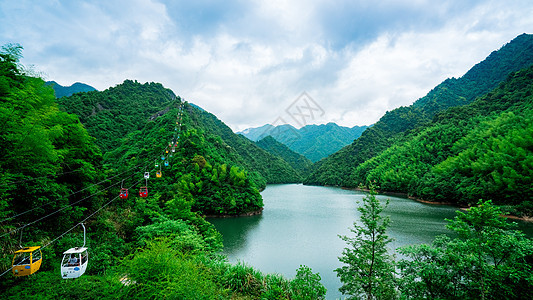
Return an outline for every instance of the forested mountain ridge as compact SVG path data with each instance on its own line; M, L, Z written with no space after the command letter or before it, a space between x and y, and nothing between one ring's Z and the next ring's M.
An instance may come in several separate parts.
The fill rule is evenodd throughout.
M79 115L80 119L91 135L96 136L96 142L102 149L104 153L108 153L122 146L124 138L129 134L143 129L150 123L167 114L175 113L176 104L181 102L181 98L177 96L170 90L157 83L142 83L126 79L123 83L101 92L93 92L77 94L57 100L66 111ZM280 158L270 154L242 136L234 134L229 127L210 113L197 107L187 104L184 108L184 129L196 129L199 134L206 134L220 137L218 148L222 152L233 152L225 156L229 161L251 172L251 176L257 184L259 188L263 188L266 183L278 183L299 182L303 179L293 168ZM144 136L137 139L144 140Z
M447 108L470 103L476 98L488 92L502 82L510 72L517 71L533 64L533 35L522 34L498 50L493 52L483 61L479 63L471 69L463 76L457 79L448 79L429 92L426 96L418 100L411 106L398 108L388 112L373 126L364 131L360 138L332 155L316 163L313 172L304 182L305 184L336 185L350 187L355 187L360 183L353 180L354 171L360 164L382 152L399 140L403 139L413 130L428 124L436 113Z
M173 104L177 97L170 89L166 89L159 83L149 83L141 84L136 81L126 80L123 83L102 91L92 91L58 99L58 103L65 111L78 115L80 119L90 134L96 138L96 143L104 153L119 146L123 137L130 132L142 129L152 119L162 114Z
M274 155L280 156L284 160L290 164L294 169L300 172L301 176L305 176L309 171L312 165L312 162L304 156L293 151L290 148L274 139L272 136L268 136L254 143L265 150Z
M227 149L236 153L243 158L243 166L250 170L258 172L266 179L266 183L290 183L301 182L303 179L297 171L281 158L266 151L259 147L251 141L244 137L235 133L225 124L214 115L206 111L190 105L188 109L191 120L191 125L200 127L208 133L220 136L223 141L228 145Z
M307 125L299 129L294 128L292 125L288 124L273 126L269 124L256 128L249 128L237 133L245 136L253 141L258 141L270 135L279 142L287 146L293 151L302 155L315 162L337 151L357 139L368 126L355 126L350 128L338 125L334 123L328 123L320 125Z
M84 92L94 91L97 90L93 87L89 85L83 83L77 82L73 84L70 86L63 86L54 81L47 81L46 84L51 86L54 90L56 98L66 97L70 96L75 93Z
M467 105L451 108L437 114L431 124L414 132L404 141L398 142L380 154L366 161L357 167L351 179L367 185L374 181L384 191L402 192L420 198L466 205L473 205L480 199L490 199L501 205L515 205L524 214L533 215L533 191L531 187L533 180L533 66L512 74L497 88Z

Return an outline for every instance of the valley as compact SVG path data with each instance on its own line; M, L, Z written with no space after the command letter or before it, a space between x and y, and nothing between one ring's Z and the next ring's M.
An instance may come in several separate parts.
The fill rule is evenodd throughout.
M332 123L295 128L290 125L260 127L236 134L217 116L189 102L162 84L128 79L100 92L86 85L64 97L41 78L25 72L20 62L22 46L6 45L0 55L0 116L2 147L0 154L1 180L4 186L0 206L0 255L1 287L8 299L22 293L54 299L69 297L84 299L105 298L248 299L330 299L340 297L341 274L352 271L338 260L340 254L350 259L350 245L376 245L385 251L371 257L383 258L380 271L395 269L384 276L384 298L475 298L479 294L520 299L529 293L533 248L531 224L521 223L517 229L501 216L505 213L520 217L533 216L533 35L522 34L488 56L460 78L448 78L411 105L390 110L371 126L342 127ZM86 273L75 281L60 278L60 260L65 250L87 244L90 258ZM12 259L18 246L38 248L39 272L24 277L13 270L23 262ZM455 206L430 205L399 197L385 197L377 192L402 193L431 203L448 202ZM369 194L342 188L369 189ZM367 260L352 260L354 266ZM364 236L382 239L363 240Z

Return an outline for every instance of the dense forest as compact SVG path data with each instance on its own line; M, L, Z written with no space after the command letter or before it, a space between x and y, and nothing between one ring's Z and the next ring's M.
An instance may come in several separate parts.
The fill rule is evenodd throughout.
M182 102L181 98L177 96L170 90L157 83L147 83L143 84L127 79L123 83L101 92L96 91L87 93L76 94L70 97L58 99L59 103L67 112L76 114L92 136L96 136L96 143L106 153L112 149L119 149L130 148L135 141L143 141L148 130L163 130L157 124L167 124L165 129L168 137L174 130L174 122L168 119L163 123L158 119L176 115L177 104ZM239 135L234 134L228 126L211 114L195 106L187 104L184 107L184 115L182 125L183 131L194 130L209 141L210 146L215 146L217 154L222 154L230 163L248 171L259 189L263 189L266 183L284 183L297 182L303 179L288 163L256 146L254 143ZM160 148L167 142L164 134L159 136L152 135L149 141L149 145L137 145L129 151L136 154L138 149L146 148L148 152L151 145L157 144ZM133 139L134 133L141 136ZM120 158L114 155L112 161ZM123 140L127 135L131 136ZM106 158L106 162L111 160Z
M293 151L290 148L274 139L272 136L266 136L266 137L256 142L258 146L272 154L276 155L280 157L285 161L289 163L295 170L297 170L302 177L308 174L312 166L312 162L304 156Z
M428 124L436 113L443 110L454 106L465 105L495 88L510 74L533 64L533 35L524 34L517 37L500 49L492 53L483 61L479 63L471 69L463 76L457 79L447 79L432 90L425 96L419 99L411 106L398 108L388 112L376 123L371 127L364 131L360 138L356 139L352 144L343 148L334 154L316 163L313 172L303 183L308 184L333 185L355 187L360 183L350 180L355 168L365 161L377 155L399 140L403 139L410 131Z
M511 197L530 193L529 189L524 189L523 183L531 182L530 172L531 166L522 165L523 170L511 170L508 166L514 159L509 160L506 166L490 174L494 170L488 165L478 176L484 179L471 177L466 168L480 168L484 162L479 161L477 165L465 160L468 155L472 156L476 151L479 156L482 149L467 151L458 158L443 162L452 154L457 154L461 151L459 144L452 148L462 135L469 134L462 142L463 151L474 140L479 140L486 132L467 132L477 124L481 124L485 127L499 127L498 122L516 125L516 128L499 129L491 134L502 136L515 131L528 135L532 127L527 125L528 119L527 110L517 113L510 112L531 108L530 89L531 82L528 78L529 70L518 71L533 65L533 35L522 34L475 66L460 78L446 80L409 107L402 107L386 113L376 124L364 131L361 137L348 146L315 164L312 173L303 183L308 184L336 185L350 187L355 187L370 180L380 180L382 191L408 192L416 196L431 200L446 201L465 204L474 202L481 197L495 197L498 203L509 203L509 200L500 201L501 192L496 196L494 187L488 190L478 184L488 184L493 180L500 189L503 185L516 192ZM531 158L531 150L526 137L525 141L509 141L504 143L509 147L515 145L515 149L498 152L496 143L493 143L494 154L502 158L510 154L504 151L518 151L526 160L525 165ZM470 106L462 107L493 90L484 101L497 101L493 107ZM525 176L520 182L504 183L503 173L512 177ZM431 188L417 179L426 175L424 181L441 182ZM424 174L430 167L440 163L444 163L433 171L438 173ZM502 115L500 121L490 120L510 108L509 114ZM461 175L457 172L448 174L454 168L463 169L465 173ZM508 81L514 81L495 90L509 76ZM448 131L435 126L447 124ZM412 147L428 147L419 151ZM439 146L430 141L438 139ZM493 113L492 117L485 116L489 112ZM515 203L528 198L511 201ZM465 126L464 122L475 122ZM497 178L488 180L487 176ZM430 157L424 157L429 151Z
M251 141L244 137L235 133L225 124L214 115L191 105L190 110L191 126L196 126L203 129L207 133L218 136L222 139L227 146L226 148L242 158L242 165L249 170L256 171L264 177L267 183L290 183L301 182L303 179L297 171L287 162L280 157L272 154L264 150Z
M475 204L479 199L491 199L498 204L516 205L527 214L531 214L533 194L531 183L533 179L533 66L514 73L497 88L468 105L453 108L437 114L430 125L413 132L408 140L397 143L385 151L360 165L355 169L352 180L367 185L373 181L385 191L406 192L416 197L465 205Z
M209 214L238 214L255 212L263 208L259 189L266 184L261 174L246 169L240 164L242 157L221 138L202 129L197 118L191 117L196 110L159 84L142 84L130 81L104 92L79 93L56 101L53 89L41 79L26 73L19 61L23 48L17 45L5 45L0 53L0 111L2 130L0 136L5 145L0 153L1 178L4 188L0 204L0 224L1 244L0 263L2 296L8 298L18 298L22 292L27 298L52 299L72 297L81 299L165 297L183 299L213 299L286 298L303 299L306 294L321 299L325 293L319 276L303 265L297 272L296 278L290 280L278 275L264 274L244 264L233 265L217 254L222 246L221 236L202 215ZM86 244L90 251L90 261L86 274L74 281L64 281L59 273L62 251ZM25 246L41 246L44 261L39 271L32 276L16 277L11 276L11 259L19 244ZM119 197L120 188L129 188L129 197ZM148 188L147 197L136 193L142 185ZM84 223L87 230L86 236L81 230L80 223ZM138 103L127 97L137 97ZM253 145L261 154L265 151ZM153 176L161 171L162 176Z

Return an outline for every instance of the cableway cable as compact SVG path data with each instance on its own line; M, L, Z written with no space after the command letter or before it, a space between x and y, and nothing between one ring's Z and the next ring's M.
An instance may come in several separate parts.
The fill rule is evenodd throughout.
M67 205L36 220L19 227L1 235L0 236L1 237L3 237L7 235L15 232L19 230L34 224L65 209L81 202L92 197L105 191L117 185L123 181L119 181L95 193L88 196L77 201ZM136 174L135 173L127 177L128 178L132 177Z
M42 205L23 212L19 213L15 215L4 219L0 221L0 223L10 220L35 210L43 207L47 205L52 204L60 200L61 199L70 197L76 194L95 186L110 180L119 176L131 170L140 166L140 164L138 165L133 167L121 173L111 177L105 179L99 182L72 193L64 197L62 197L54 201L51 201Z
M24 225L0 236L1 237L17 231L36 223L46 218L78 203L96 195L109 189L115 186L119 183L123 183L124 179L123 179L108 187L93 194L66 206L39 219ZM118 195L103 205L80 222L43 246L41 249L45 248L73 230L81 223L83 223L116 200L119 196ZM114 178L131 170L141 165L140 164L119 174L92 185L69 195L68 197L87 189L91 187ZM183 104L181 104L179 108L178 117L178 122L179 128L178 137L182 130L181 128L182 124L181 123ZM13 269L13 265L12 267L3 272L0 276L1 277ZM130 188L140 183L144 179L141 179L132 185ZM15 216L1 221L0 223L13 218L17 216ZM150 164L151 163L146 163L145 170ZM172 142L174 143L176 142L175 135ZM135 175L135 173L126 178L126 179L131 177ZM18 215L24 214L30 211L26 211ZM67 172L72 173L76 171ZM50 177L55 175L49 175ZM31 180L38 179L35 178ZM47 203L46 205L51 203ZM38 208L34 208L33 210Z
M115 196L115 197L103 205L80 222L75 225L66 231L43 246L42 245L41 250L47 247L51 244L58 240L73 230L81 223L85 223L86 221L97 213L104 208L116 200L120 196ZM0 277L1 277L13 269L13 265L11 268L9 268L1 274L0 273ZM142 181L142 179L132 185L130 188L136 185Z

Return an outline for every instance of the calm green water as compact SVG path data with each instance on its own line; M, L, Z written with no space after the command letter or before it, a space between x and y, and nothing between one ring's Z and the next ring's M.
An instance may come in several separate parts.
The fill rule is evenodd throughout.
M314 273L319 272L323 283L328 290L326 299L336 299L343 298L338 289L342 285L333 270L341 266L338 259L346 245L337 235L350 235L349 229L358 218L357 201L361 200L366 193L331 187L306 186L297 184L286 185L269 185L262 193L265 207L262 215L249 217L209 219L222 234L224 239L224 252L231 262L243 261L264 272L282 274L289 278L294 277L299 266L306 265L312 268ZM387 198L391 201L384 214L390 215L391 224L387 234L395 240L391 245L391 251L398 247L411 244L430 243L436 235L448 232L445 228L446 218L451 219L455 216L455 208L448 206L429 205L403 198L379 195L378 198L384 202ZM532 224L522 224L529 232L533 231Z

